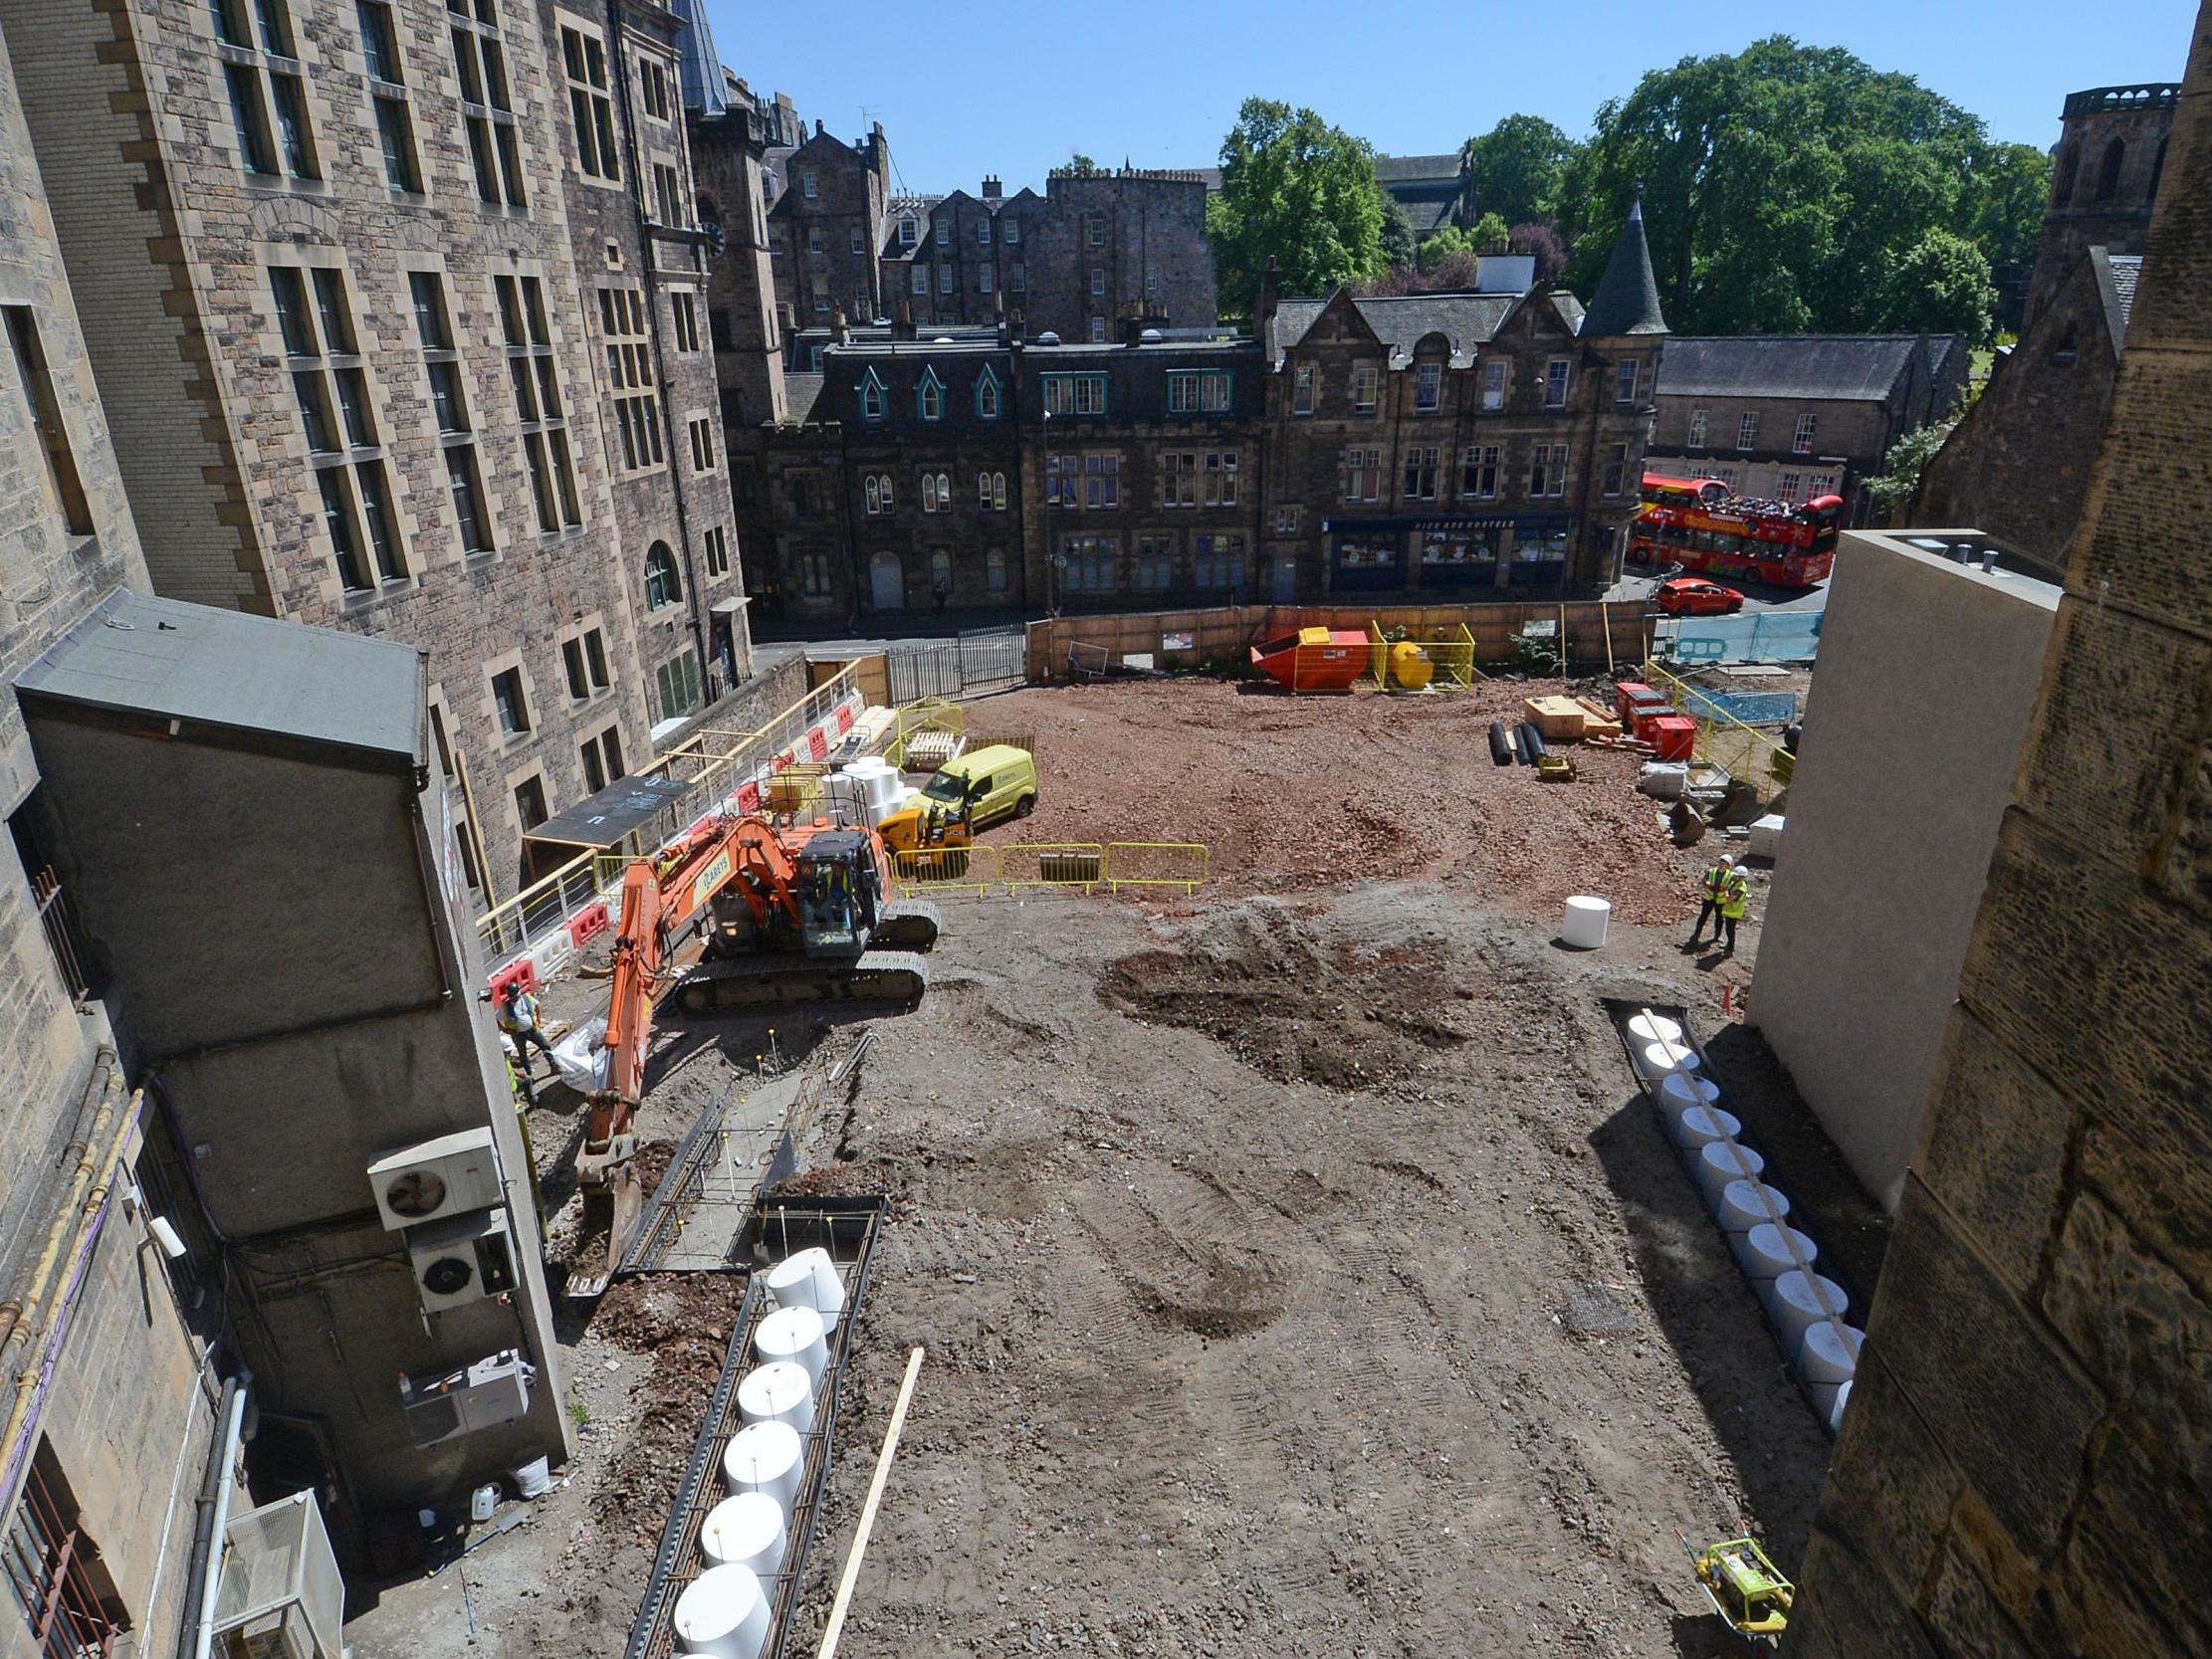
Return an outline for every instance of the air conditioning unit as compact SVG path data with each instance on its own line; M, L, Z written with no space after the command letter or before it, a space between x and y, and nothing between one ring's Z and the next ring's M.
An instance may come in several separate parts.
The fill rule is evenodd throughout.
M528 1412L535 1369L518 1350L510 1348L438 1378L418 1381L401 1374L400 1383L401 1402L416 1445L427 1445L520 1419Z
M444 1221L409 1228L405 1235L421 1305L434 1314L513 1290L516 1284L514 1241L504 1206L472 1211Z
M468 1211L485 1209L503 1201L500 1174L491 1129L483 1128L453 1133L388 1155L369 1165L367 1173L384 1228L395 1231L445 1219Z
M215 1609L214 1650L234 1659L340 1659L343 1585L314 1494L302 1492L228 1520Z

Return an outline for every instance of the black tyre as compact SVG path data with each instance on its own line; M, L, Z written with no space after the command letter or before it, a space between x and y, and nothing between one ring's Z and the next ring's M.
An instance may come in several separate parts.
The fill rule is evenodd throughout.
M1018 798L1013 809L1013 817L1017 819L1026 819L1034 809L1035 799L1034 795L1024 795Z

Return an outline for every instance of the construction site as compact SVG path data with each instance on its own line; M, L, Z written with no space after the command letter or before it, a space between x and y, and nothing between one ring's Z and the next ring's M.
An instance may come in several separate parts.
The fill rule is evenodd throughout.
M1683 1542L1755 1538L1785 1570L1805 1550L1840 1410L1837 1385L1804 1384L1792 1350L1808 1319L1863 1322L1888 1229L1744 1017L1762 907L1753 901L1733 950L1682 947L1719 847L1743 860L1788 778L1784 733L1713 716L1679 722L1702 750L1743 746L1732 796L1724 767L1636 738L1692 689L1660 667L1545 678L1376 631L1358 640L1359 685L1293 694L1253 652L1246 673L1167 676L1125 664L968 701L871 707L879 662L815 665L822 685L753 739L695 764L710 810L665 842L588 854L481 931L542 935L490 975L529 980L567 1084L539 1062L528 1115L574 1453L548 1493L437 1521L419 1558L350 1603L346 1641L357 1657L469 1651L739 1652L685 1637L686 1592L724 1559L738 1435L762 1433L744 1391L769 1351L774 1266L795 1241L830 1250L855 1317L830 1331L795 1490L761 1584L764 1652L962 1652L1423 1653L1521 1646L1599 1654L1727 1654L1743 1644L1703 1591ZM764 991L786 968L690 966L705 884L766 891L778 843L807 859L845 825L887 849L873 947ZM1697 1176L1645 1051L1656 1034L1673 1072L1709 1066L1737 1157L1787 1164L1796 1224L1836 1305L1779 1332ZM1543 722L1553 766L1498 761L1489 734ZM995 825L970 803L1013 753L1032 767ZM1565 938L1594 897L1606 906L1599 940ZM881 1491L876 1451L895 1412L903 1422ZM865 1568L844 1569L865 1513Z

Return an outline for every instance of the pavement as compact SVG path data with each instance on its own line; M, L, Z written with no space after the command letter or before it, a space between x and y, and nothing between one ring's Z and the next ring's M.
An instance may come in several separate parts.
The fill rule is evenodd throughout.
M1828 578L1808 589L1790 589L1734 580L1708 578L1742 593L1746 602L1742 614L1819 611L1826 607L1829 583ZM1649 599L1659 584L1659 576L1628 574L1603 595L1609 603Z

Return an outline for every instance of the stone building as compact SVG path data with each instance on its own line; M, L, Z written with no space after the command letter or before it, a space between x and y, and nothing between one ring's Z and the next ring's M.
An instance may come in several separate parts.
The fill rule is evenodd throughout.
M400 639L430 652L433 727L480 893L509 893L528 873L522 836L558 806L585 798L702 711L725 682L709 617L742 592L728 514L709 505L726 484L698 303L700 231L676 89L675 20L658 0L568 10L535 0L373 0L345 9L269 0L0 0L18 54L26 110L157 591L180 598ZM749 666L740 606L721 657L739 675Z
M2181 89L2168 83L2076 92L2065 102L2058 161L2017 343L1997 359L1984 392L1929 463L1903 520L1915 524L1973 523L2054 569L2062 565L2085 507L2089 479L2108 412L2154 199L2165 172L2168 141Z
M218 1394L208 1329L188 1330L181 1304L157 1266L142 1284L157 1198L128 1203L115 1174L138 1165L143 1137L112 1027L89 991L88 955L33 747L13 687L18 676L117 586L145 587L145 568L25 119L11 51L22 30L12 23L0 36L0 808L9 829L0 851L0 1390L30 1407L0 1454L0 1554L13 1605L0 1623L0 1655L96 1651L121 1631L155 1632L153 1647L170 1640L185 1607L185 1575L163 1565L189 1555L194 1507L170 1499L206 1465ZM64 1557L59 1542L74 1536L86 1545Z
M767 168L771 123L745 83L720 65L699 0L677 0L678 10L690 16L682 37L682 83L688 135L708 253L706 315L723 422L730 426L781 419L786 409L783 376L784 330L775 309L768 223L771 190ZM772 103L769 114L782 114Z
M1395 156L1378 154L1374 159L1375 178L1388 197L1401 209L1418 238L1426 238L1446 229L1470 227L1478 216L1465 151L1428 155Z
M1605 587L1618 572L1638 486L1664 330L1638 205L1588 309L1562 291L1357 299L1342 291L1327 301L1258 299L1258 324L1268 365L1261 590L1276 600L1324 592L1437 597L1450 603L1505 589L1548 594Z
M891 179L890 152L880 121L865 137L853 143L831 136L819 121L814 134L788 150L779 150L767 168L764 184L779 172L780 184L768 217L776 314L785 332L828 321L834 311L861 322L888 317L878 256Z
M1053 331L1066 340L1105 343L1119 337L1119 319L1140 314L1162 329L1211 330L1218 318L1213 260L1205 229L1206 185L1198 172L1123 168L1111 171L1052 170L1043 197L1026 188L1008 197L996 177L984 179L981 194L901 198L887 217L881 245L883 295L905 300L917 324L989 323L1001 313L1020 312L1029 338Z
M1963 335L1901 334L1679 336L1668 339L1647 459L1652 470L1675 476L1718 479L1748 498L1800 503L1831 493L1845 498L1847 522L1866 521L1865 480L1882 473L1890 446L1908 431L1949 418L1965 395L1970 354Z
M1932 1101L1884 1262L1842 1430L1803 1567L1786 1650L1793 1659L1998 1654L2040 1659L2212 1652L2212 1197L2205 1079L2212 1076L2212 863L2208 863L2206 721L2212 717L2212 588L2196 508L2212 497L2212 403L2202 387L2212 319L2212 17L2199 12L2104 436L2067 565L2067 589L1968 950Z

